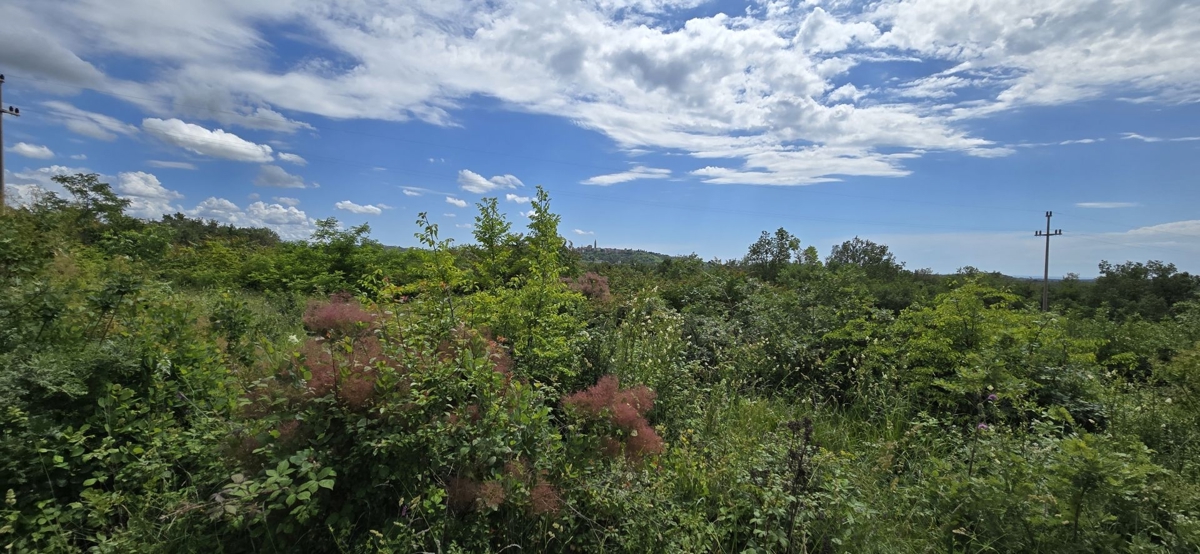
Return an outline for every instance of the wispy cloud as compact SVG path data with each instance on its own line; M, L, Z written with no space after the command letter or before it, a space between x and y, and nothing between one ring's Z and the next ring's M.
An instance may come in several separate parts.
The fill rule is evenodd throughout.
M449 196L448 195L445 199L446 202L460 208L463 208L467 206L467 202L464 200Z
M1127 208L1138 207L1140 204L1132 202L1083 202L1074 204L1076 207L1092 209L1108 209Z
M1167 142L1183 142L1200 141L1200 136L1190 136L1167 138L1151 136L1145 136L1137 133L1127 132L1122 137L1123 139L1130 140L1137 140L1148 143Z
M307 184L303 178L289 173L281 167L274 165L265 165L260 167L259 173L255 181L256 185L265 187L286 188L316 188L315 184Z
M290 153L286 153L282 152L278 155L280 160L286 162L301 166L306 166L308 162L306 159L296 154Z
M77 134L104 141L113 141L120 135L128 136L137 133L138 128L110 116L80 109L66 102L58 101L48 101L41 104L49 109L54 119L62 124L69 130Z
M573 232L578 235L595 235L595 231L587 231L579 229L573 229Z
M175 169L196 170L197 166L194 164L189 162L171 161L149 160L145 163L151 167Z
M630 170L616 173L595 176L581 182L586 185L605 186L642 179L660 179L669 177L671 173L670 169L652 168L640 166L636 166Z

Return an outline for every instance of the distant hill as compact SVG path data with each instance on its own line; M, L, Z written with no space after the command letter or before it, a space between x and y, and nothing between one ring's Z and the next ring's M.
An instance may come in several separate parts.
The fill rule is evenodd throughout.
M579 256L581 261L587 263L604 263L638 265L656 265L673 256L641 250L632 249L600 248L588 246L571 249Z

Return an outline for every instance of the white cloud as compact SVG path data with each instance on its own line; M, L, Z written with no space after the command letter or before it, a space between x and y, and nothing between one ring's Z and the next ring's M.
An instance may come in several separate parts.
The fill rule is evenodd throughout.
M149 166L153 167L173 169L196 170L197 166L195 164L187 162L153 160L149 160L145 163Z
M291 207L298 206L301 200L295 198L289 197L273 197L274 201L282 205Z
M1140 205L1138 203L1128 202L1081 202L1074 205L1081 208L1096 209L1111 209L1136 207Z
M463 208L467 206L467 202L464 200L449 196L448 195L445 199L446 202L460 208Z
M537 213L535 209L529 209L531 210L524 211L520 211L518 212L521 216L526 218L530 218Z
M1058 143L1060 145L1085 144L1091 144L1105 141L1105 139L1103 138L1094 139L1090 138L1084 138L1086 139L1065 140Z
M628 171L610 174L595 176L581 182L586 185L608 186L614 184L637 180L648 179L660 179L669 177L671 173L670 169L650 168L638 166Z
M259 193L255 192L248 195L247 196L248 199L253 200L258 200L262 197Z
M87 156L84 154L75 154L70 156L71 159L76 160L86 160Z
M579 229L573 229L573 232L578 235L595 235L595 231L586 231Z
M300 156L292 153L280 152L278 156L280 160L286 162L301 166L307 166L307 160Z
M443 213L444 218L445 217L452 218L456 217L456 214L452 213Z
M56 165L37 169L14 172L5 169L4 182L10 186L21 186L22 190L33 191L33 186L43 191L57 194L61 196L68 194L64 188L53 181L53 177L93 172L86 168L78 168Z
M1164 238L1176 237L1180 235L1196 236L1200 236L1200 220L1187 220L1181 221L1142 227L1131 230L1123 234L1139 237L1164 237L1164 235L1170 235ZM1198 243L1190 243L1191 246L1196 246Z
M58 101L48 101L41 104L49 109L54 119L61 123L69 130L77 134L104 141L113 141L120 135L128 136L137 133L138 128L133 125L127 124L113 117L80 109L66 102Z
M528 196L520 196L512 193L508 193L505 197L507 201L511 202L522 203L527 203L531 202L532 198Z
M23 142L19 142L12 146L5 148L5 150L24 157L38 159L49 159L54 157L53 151L49 148L43 145L34 145Z
M1138 140L1149 143L1160 142L1164 139L1156 137L1149 137L1141 135L1136 133L1129 132L1123 134L1122 138L1128 140Z
M32 205L45 197L49 192L44 188L36 184L5 184L4 205L16 207Z
M305 212L294 207L277 204L267 204L260 201L252 203L244 210L225 198L210 197L186 213L191 216L203 219L210 219L242 227L265 227L275 231L286 240L295 240L307 238L313 230L313 222Z
M465 223L463 224L455 224L456 229L457 228L468 229L474 229L475 225L471 223Z
M165 214L183 211L181 207L170 203L183 198L182 194L164 187L155 175L139 171L121 173L117 176L119 180L115 190L123 197L131 202L126 210L129 215L147 219L156 219Z
M455 125L455 110L475 97L493 98L508 109L559 117L608 136L622 151L677 151L704 161L699 176L712 182L787 185L827 182L847 176L897 177L909 174L907 160L938 151L993 157L1012 153L980 135L970 120L1026 106L1047 106L1107 97L1176 105L1200 100L1200 57L1192 55L1200 30L1200 5L1187 1L1081 0L1067 2L918 0L763 2L744 10L711 9L683 21L675 10L699 1L623 0L494 2L339 2L317 9L304 2L193 2L185 9L163 10L149 0L135 0L118 13L97 0L82 3L24 2L8 8L0 25L0 64L76 83L98 83L108 78L81 57L114 54L158 68L147 83L107 79L116 93L149 99L141 106L166 118L183 112L231 124L295 130L307 124L285 119L280 113L310 113L333 118L416 119L438 125ZM330 54L279 68L264 28L279 22L300 26L315 47ZM892 69L878 64L916 59L901 81L868 84L860 78ZM480 176L468 183L487 192L500 185Z
M1149 143L1165 142L1185 142L1200 141L1200 136L1189 136L1170 138L1166 138L1150 136L1144 136L1136 133L1128 132L1122 136L1123 139L1130 140L1138 140Z
M459 171L457 182L463 190L474 193L483 194L499 189L511 189L523 186L523 184L519 179L512 175L504 175L494 176L490 179L486 179L482 176L469 170L464 169Z
M381 215L384 209L390 208L388 206L382 205L373 205L369 204L365 205L360 205L347 200L338 202L334 205L337 209L347 211L358 214L375 215Z
M180 147L197 154L237 161L267 163L273 160L272 147L247 141L234 134L220 129L210 130L195 124L186 123L178 119L163 120L156 118L143 119L142 126L144 130L164 142Z
M408 188L404 189L403 188L404 196L421 196L421 192L417 190Z
M316 184L306 184L303 178L289 173L281 167L274 165L264 165L260 167L259 173L255 180L256 185L265 187L286 188L307 188L311 187L316 188Z

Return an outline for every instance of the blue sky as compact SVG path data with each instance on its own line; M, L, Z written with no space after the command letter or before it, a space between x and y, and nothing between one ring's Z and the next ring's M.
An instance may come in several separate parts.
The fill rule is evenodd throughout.
M0 72L7 74L3 102L21 107L22 117L5 120L6 181L11 201L21 202L57 173L100 172L146 218L177 211L231 223L270 226L289 238L304 238L316 219L334 216L347 225L370 222L374 237L387 244L412 245L417 213L426 210L448 236L468 242L475 201L498 195L511 219L522 224L535 184L548 188L568 240L724 259L741 256L761 231L784 227L821 251L856 235L888 244L909 267L949 272L966 265L1020 275L1040 275L1043 242L1033 237L1049 209L1066 235L1055 239L1051 274L1095 275L1098 261L1163 259L1200 272L1200 101L1200 4L1180 1L1085 0L1057 3L1002 0L924 0L753 2L678 0L521 1L429 0L223 0L183 3L160 0L12 1L0 22Z

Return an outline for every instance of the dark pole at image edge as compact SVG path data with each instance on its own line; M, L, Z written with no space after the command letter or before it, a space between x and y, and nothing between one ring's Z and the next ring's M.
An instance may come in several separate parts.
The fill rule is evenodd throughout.
M6 209L5 195L6 181L4 177L4 153L3 130L3 115L20 116L20 110L11 106L7 108L3 108L2 103L2 95L0 95L0 213L3 213ZM0 93L2 93L2 86L4 82L4 75L0 73Z

